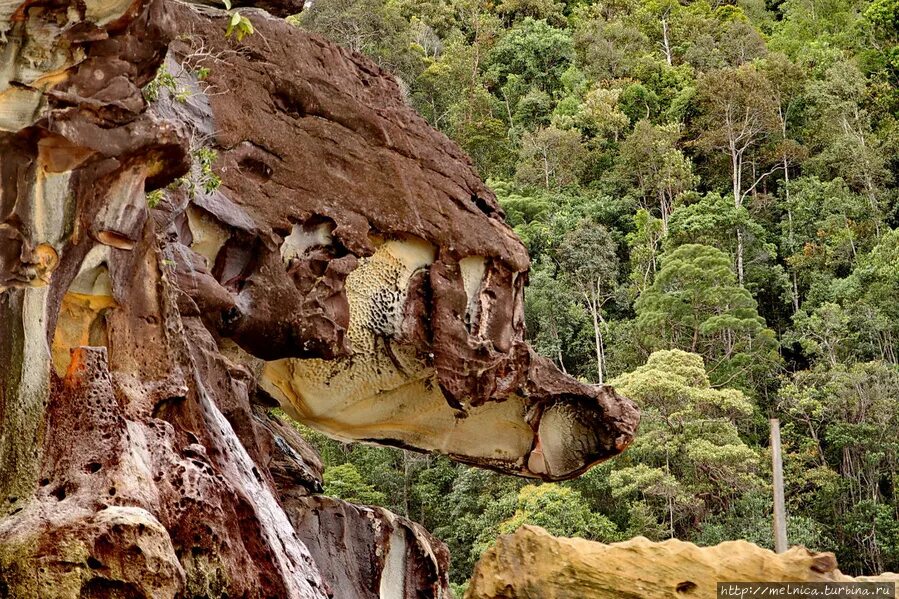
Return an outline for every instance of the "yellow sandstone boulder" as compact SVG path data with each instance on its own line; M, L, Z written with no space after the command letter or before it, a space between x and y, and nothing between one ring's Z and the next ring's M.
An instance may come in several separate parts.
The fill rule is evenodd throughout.
M855 579L840 573L833 553L818 553L796 546L781 555L745 541L725 542L713 547L702 547L675 539L657 543L640 536L621 543L606 544L575 538L554 537L540 527L523 526L513 534L500 537L496 545L482 555L464 599L611 599L716 598L716 582L849 582L857 580L899 581L899 575L893 574Z

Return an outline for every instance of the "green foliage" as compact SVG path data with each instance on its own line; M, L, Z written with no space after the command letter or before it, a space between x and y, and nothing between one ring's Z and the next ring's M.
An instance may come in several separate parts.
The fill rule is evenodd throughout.
M635 302L637 339L646 352L667 348L679 348L702 355L709 365L709 372L719 384L736 384L750 389L754 376L768 374L777 362L776 340L773 332L764 326L764 321L757 313L755 300L737 281L729 257L719 250L705 245L685 244L663 255L662 265L653 283Z
M757 477L758 455L740 437L737 422L744 422L752 415L754 408L749 398L738 390L712 388L701 356L680 350L667 350L653 353L644 365L611 381L620 392L638 402L643 413L640 433L629 453L633 464L616 464L609 478L612 497L638 500L661 522L667 521L670 534L689 535L696 520L725 513L733 501L745 493L762 489L762 481Z
M531 17L525 17L521 22L516 24L501 37L489 54L485 73L486 79L492 86L501 87L507 84L513 76L518 78L523 86L529 87L534 86L545 91L559 89L562 76L568 68L573 57L573 45L570 35L564 30L551 26L544 20L536 20Z
M252 23L248 18L236 11L232 11L230 15L229 21L226 29L225 36L228 37L234 36L239 43L247 35L254 34L254 29Z
M224 37L229 38L233 35L238 42L242 41L245 36L254 33L254 28L251 21L237 10L232 10L231 0L222 0L228 12L229 18Z
M146 196L146 200L148 207L152 209L157 207L164 197L164 189L158 189L147 193Z
M351 502L372 505L384 505L386 501L385 494L376 490L369 484L365 482L356 467L351 462L326 468L323 475L325 493Z
M292 21L307 29L317 32L355 51L367 54L384 67L403 73L412 73L419 68L421 57L415 52L413 33L409 23L405 21L397 4L384 2L380 0L329 0L322 2L315 2L305 9Z
M192 153L199 172L199 184L206 193L212 193L220 186L221 182L220 178L213 172L212 167L218 156L216 151L207 147L201 147Z
M177 93L178 89L177 83L173 75L162 64L158 69L154 78L143 88L142 92L144 97L147 102L155 102L159 99L160 89L167 89L173 94Z
M899 442L893 432L899 424L899 403L895 394L899 384L899 369L880 361L847 364L849 357L835 350L821 353L818 363L812 369L798 372L785 381L779 392L781 408L796 427L788 429L787 443L808 447L806 472L830 474L825 479L802 472L789 483L796 488L820 488L820 492L804 495L803 500L820 521L825 522L836 537L833 547L841 563L856 570L883 571L896 559L897 539L895 492L895 476L899 454Z
M580 133L575 130L562 130L551 126L539 130L535 133L527 132L523 135L516 176L517 181L525 185L542 185L548 190L566 187L576 184L586 158L586 148L582 145Z
M681 135L680 127L676 125L655 125L644 118L637 122L632 132L621 144L616 166L616 174L620 180L641 197L641 206L648 211L654 211L667 227L668 218L682 194L692 189L698 180L693 171L692 162L676 147Z
M538 486L530 485L523 487L518 493L515 512L511 518L500 523L499 531L504 534L512 533L524 524L541 526L554 535L570 537L579 537L606 542L618 541L618 532L614 524L603 515L592 512L590 506L576 490L554 484L543 484Z
M169 186L174 189L180 188L185 190L189 197L193 198L199 193L210 194L216 191L221 184L221 178L212 170L218 155L217 150L204 146L198 146L191 151L192 162L190 172Z

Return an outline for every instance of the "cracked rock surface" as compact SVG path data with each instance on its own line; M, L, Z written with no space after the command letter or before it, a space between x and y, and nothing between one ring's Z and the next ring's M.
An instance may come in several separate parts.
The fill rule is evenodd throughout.
M371 62L273 17L298 11L297 4L275 0L246 11L258 32L239 42L225 37L225 11L169 0L13 2L0 2L0 550L0 597L260 597L445 597L449 559L444 546L415 524L387 512L321 497L321 461L293 428L268 414L265 407L279 404L298 419L334 437L436 452L479 466L546 480L570 478L625 449L637 428L638 410L609 387L590 387L563 375L524 342L523 298L528 257L465 154L407 107L397 84Z

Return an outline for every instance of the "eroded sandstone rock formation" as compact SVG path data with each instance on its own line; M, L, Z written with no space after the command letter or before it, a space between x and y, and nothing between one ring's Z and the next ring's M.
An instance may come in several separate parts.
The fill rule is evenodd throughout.
M899 575L888 574L878 577L853 578L842 574L832 553L818 553L796 546L781 555L745 541L725 542L713 547L702 547L675 539L657 543L640 536L621 543L605 544L582 539L553 537L540 527L524 526L513 534L503 536L479 559L465 599L647 599L678 598L713 599L717 596L717 582L837 582L870 581L899 582Z
M247 10L258 32L240 42L224 35L227 16L222 10L166 0L0 2L0 559L0 597L360 597L441 596L446 587L447 552L418 526L387 513L310 496L321 489L314 451L259 407L279 403L298 418L336 437L435 451L479 466L550 480L568 478L625 449L637 425L636 408L608 387L590 387L564 376L525 344L522 305L528 258L465 155L408 109L395 82L366 60L292 27L263 10ZM260 6L281 16L297 11L297 3L272 1Z

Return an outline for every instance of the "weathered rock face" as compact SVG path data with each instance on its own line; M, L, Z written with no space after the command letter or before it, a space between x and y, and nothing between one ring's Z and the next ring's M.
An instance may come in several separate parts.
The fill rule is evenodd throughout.
M442 546L414 524L384 512L308 496L321 490L318 458L295 432L259 407L275 400L302 420L336 437L405 446L516 474L551 479L569 478L624 449L637 426L637 409L611 389L583 386L535 355L523 341L522 294L529 262L465 155L406 107L396 84L370 63L260 11L248 11L258 32L240 43L225 37L225 13L169 0L0 3L0 328L0 597L438 597L445 593L448 556ZM271 1L264 7L280 14L295 12L297 3ZM148 210L147 191L166 189L156 210ZM148 85L156 100L149 108L140 90Z
M216 150L221 186L211 193L197 193L187 207L188 226L178 227L175 257L184 288L216 335L234 340L242 350L265 361L258 383L294 416L333 436L440 452L461 460L517 474L552 479L568 478L625 448L637 423L635 407L608 388L588 387L560 374L550 363L536 356L524 342L522 294L528 265L526 251L504 223L495 199L456 146L432 129L405 104L395 82L361 58L260 12L252 15L258 34L247 38L238 53L219 31L224 25L186 6L173 7L177 23L196 34L173 45L170 70L182 72L177 89L198 91L180 110L193 136ZM202 65L211 70L201 84L188 74ZM179 218L186 210L175 198L169 212ZM204 62L190 58L197 55L218 57Z
M713 599L717 596L717 582L812 582L899 581L899 575L892 574L854 579L839 572L834 554L812 552L802 547L794 547L785 553L778 554L745 541L725 542L713 547L699 547L691 543L678 540L653 542L641 536L622 543L606 544L579 539L553 537L540 527L524 526L513 534L500 537L496 544L481 557L465 597L471 599L632 599L680 598Z
M448 585L447 568L449 557L445 546L434 539L421 526L381 508L355 505L329 497L316 496L286 501L285 508L301 539L309 549L318 564L328 564L322 575L336 597L371 599L394 597L434 597Z

